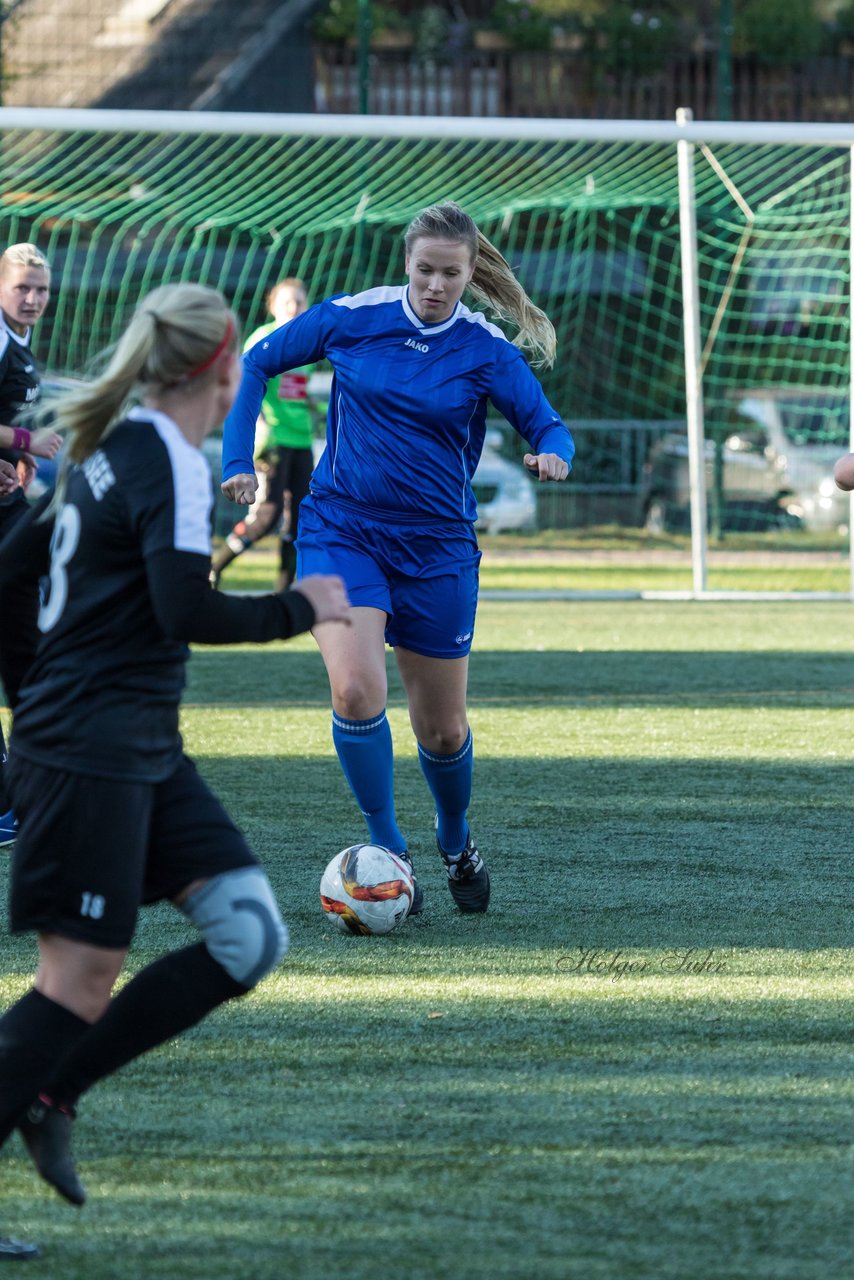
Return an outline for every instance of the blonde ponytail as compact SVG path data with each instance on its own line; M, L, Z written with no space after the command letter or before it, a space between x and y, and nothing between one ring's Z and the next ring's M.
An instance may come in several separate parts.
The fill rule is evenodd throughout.
M533 367L552 367L556 352L556 334L549 316L532 302L502 255L482 233L478 230L478 253L474 274L468 287L475 299L489 307L500 320L512 323L517 329L515 344L529 352Z
M101 373L63 403L57 414L57 427L69 433L68 456L70 463L80 463L90 456L116 423L135 393L158 392L184 386L190 393L223 350L239 341L233 316L220 292L196 284L175 284L156 289L142 300L114 348L105 354L108 362Z
M63 401L56 414L56 428L69 434L68 445L52 498L42 518L48 518L64 501L68 466L81 463L92 455L135 398L169 389L185 389L189 395L200 386L219 355L230 346L238 350L239 336L235 320L221 292L195 284L165 285L151 292L138 305L122 337L100 357L108 362L101 373Z
M470 216L452 200L426 208L409 224L404 239L407 253L411 253L413 245L421 237L446 240L467 244L474 265L474 272L468 287L476 301L489 308L499 320L512 324L517 328L514 344L529 352L532 365L551 367L556 353L556 337L554 327L546 314L532 302L502 255L480 231Z
M57 426L68 433L67 455L70 463L81 463L94 452L112 424L119 418L150 357L157 336L153 321L139 322L137 313L128 329L116 345L103 372L65 400L57 412Z

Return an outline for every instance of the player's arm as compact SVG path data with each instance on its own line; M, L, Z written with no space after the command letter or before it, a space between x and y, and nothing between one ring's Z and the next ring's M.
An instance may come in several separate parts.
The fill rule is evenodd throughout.
M200 554L172 549L165 549L146 558L148 584L155 615L166 636L173 640L209 644L260 643L289 638L309 630L316 624L329 621L349 622L350 607L343 581L336 577L314 576L302 580L298 587L259 597L238 597L212 590L209 583L210 559Z
M243 357L240 389L233 406L224 422L221 490L231 500L245 503L253 500L256 489L254 459L255 430L269 379L286 371L315 361L323 357L332 326L327 304L318 304L273 332L250 348Z
M230 501L245 505L252 505L255 500L258 489L258 483L253 461L253 470L249 472L239 472L220 485L222 492ZM262 452L269 435L268 425L262 411L256 419L256 434L261 433L261 444L258 451ZM256 442L253 441L253 450Z
M547 400L540 384L520 352L509 343L499 347L489 395L493 403L532 448L523 458L525 466L542 481L565 479L571 469L575 446L570 430Z
M48 428L42 428L31 431L24 428L4 425L0 424L0 447L27 452L35 456L50 459L55 457L62 445L62 437Z
M254 462L255 432L270 375L263 374L252 357L254 347L243 356L240 389L233 405L223 424L222 468L221 488L224 495L232 501L248 505L252 503L257 487Z
M10 707L16 707L22 682L35 656L38 641L39 579L48 572L50 563L50 543L54 524L53 519L40 519L49 502L47 495L18 521L0 544L0 675Z

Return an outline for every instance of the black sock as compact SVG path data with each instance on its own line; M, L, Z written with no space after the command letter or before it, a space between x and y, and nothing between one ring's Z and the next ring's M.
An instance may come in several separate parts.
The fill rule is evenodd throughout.
M131 979L112 1001L100 1019L89 1028L88 1033L60 1063L43 1089L57 1104L73 1106L79 1096L97 1082L142 1054L185 1031L226 1000L245 994L247 989L229 976L212 957L202 942L168 955L152 963Z
M295 543L290 540L280 539L280 571L283 583L289 586L294 580L296 572L296 564L297 556Z
M33 989L8 1010L0 1020L0 1146L14 1129L18 1119L55 1071L57 1064L90 1029L90 1024L63 1006Z

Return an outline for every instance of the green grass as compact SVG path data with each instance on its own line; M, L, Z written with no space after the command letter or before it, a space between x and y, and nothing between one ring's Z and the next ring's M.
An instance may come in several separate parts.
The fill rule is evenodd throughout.
M854 733L853 617L848 603L483 602L470 682L477 765L472 824L495 877L494 907L484 919L455 914L432 847L431 812L391 659L390 717L398 749L399 810L427 895L427 912L384 940L338 936L321 918L316 888L327 857L363 835L331 748L325 675L309 638L273 648L196 651L183 720L188 747L262 854L292 929L291 956L255 993L100 1086L84 1101L74 1140L91 1199L81 1213L50 1197L11 1141L0 1166L1 1227L42 1241L47 1255L26 1273L56 1280L347 1280L396 1275L431 1280L826 1280L851 1274L854 1092L850 1067L852 978L851 743ZM188 939L186 923L161 906L142 913L132 964ZM26 989L34 953L30 940L6 939L1 959L5 1000Z
M551 530L529 537L505 535L482 539L481 590L555 590L579 592L690 592L692 588L691 546L685 536L652 537L640 530L609 527L589 531ZM847 542L839 538L818 538L803 534L770 536L733 534L720 544L709 544L707 586L710 591L850 593L851 574ZM236 591L262 591L272 589L278 567L275 541L269 538L232 564L223 577L223 588Z

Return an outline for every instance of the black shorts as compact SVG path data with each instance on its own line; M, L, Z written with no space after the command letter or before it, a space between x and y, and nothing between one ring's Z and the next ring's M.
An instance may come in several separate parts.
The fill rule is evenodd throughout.
M313 468L313 456L311 448L301 448L282 446L272 446L256 459L258 486L255 503L272 503L276 509L277 517L281 517L284 506L284 492L291 491L291 529L296 528L300 503L309 491L310 481Z
M46 768L13 755L8 767L10 791L20 826L13 853L9 912L11 932L39 931L109 948L127 948L133 937L139 905L174 897L191 882L257 863L257 859L225 810L198 773L192 761L185 757L174 773L160 783L118 781Z

